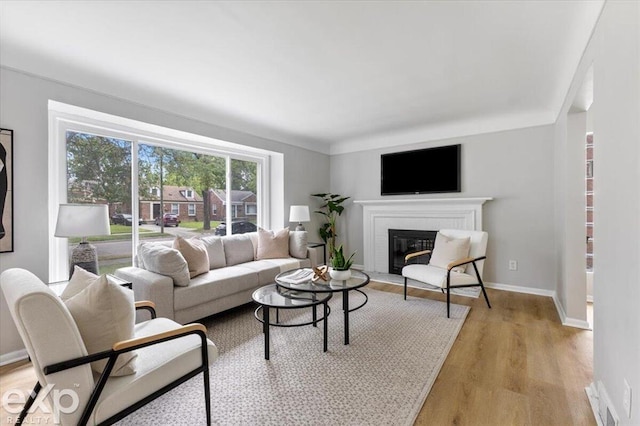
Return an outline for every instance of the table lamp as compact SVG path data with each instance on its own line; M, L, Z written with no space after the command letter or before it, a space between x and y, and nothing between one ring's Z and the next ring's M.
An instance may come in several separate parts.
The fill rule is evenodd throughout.
M70 272L69 277L73 276L74 266L76 265L90 272L98 274L97 252L95 247L87 242L87 236L110 235L110 230L108 212L108 205L104 204L60 204L59 209L55 233L55 237L80 237L81 241L72 251L70 262Z
M290 208L290 213L289 222L299 222L295 229L297 231L305 231L305 229L301 222L309 222L310 218L309 207L306 205L291 205Z

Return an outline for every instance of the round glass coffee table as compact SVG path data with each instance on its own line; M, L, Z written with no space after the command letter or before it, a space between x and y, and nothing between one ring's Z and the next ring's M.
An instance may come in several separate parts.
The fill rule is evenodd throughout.
M333 294L321 294L281 288L275 284L271 284L260 288L254 291L252 295L253 300L259 305L256 309L254 314L257 320L262 322L265 341L265 359L269 360L269 326L286 327L296 327L308 325L312 325L316 327L318 321L323 321L323 334L324 342L323 351L327 352L328 329L327 320L330 310L328 303ZM313 315L312 321L303 323L283 324L279 324L279 309L298 309L311 307ZM270 308L276 308L276 323L270 322ZM317 316L316 307L321 304L323 305L323 316L319 318ZM262 310L262 318L258 315Z
M366 273L352 269L351 277L346 280L332 280L327 281L319 280L315 283L309 278L301 282L293 282L292 277L300 275L300 269L296 269L278 274L275 279L277 286L291 290L312 293L334 293L341 292L343 300L344 326L344 344L349 345L349 313L362 308L368 301L367 294L358 289L365 286L369 283L370 279ZM349 292L356 291L364 296L364 301L356 307L349 308Z

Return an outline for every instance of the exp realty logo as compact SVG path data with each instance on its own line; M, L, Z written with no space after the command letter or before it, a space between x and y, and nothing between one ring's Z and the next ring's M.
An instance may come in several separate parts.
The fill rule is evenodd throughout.
M71 389L53 389L55 385L49 384L41 389L28 411L29 415L38 412L44 414L49 414L53 413L53 424L60 424L60 413L67 414L75 412L78 408L79 404L79 398L77 392ZM17 389L11 389L3 393L2 398L2 407L9 413L16 416L9 416L5 419L7 424L15 424L16 421L31 393ZM51 424L50 418L32 416L31 421L27 424ZM48 407L43 401L51 393L52 408Z

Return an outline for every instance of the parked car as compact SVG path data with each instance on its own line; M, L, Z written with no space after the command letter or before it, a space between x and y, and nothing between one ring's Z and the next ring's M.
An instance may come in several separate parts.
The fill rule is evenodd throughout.
M257 231L257 226L253 223L247 220L241 219L243 220L232 220L232 234L240 234L249 232L253 232ZM226 222L221 222L215 229L215 235L226 235Z
M179 225L180 221L177 214L166 213L161 217L159 216L155 218L155 225L160 226L162 222L163 223L165 227L173 226L177 227Z
M118 224L128 226L132 226L132 216L131 214L127 214L115 213L111 218L112 224ZM140 226L143 222L142 219L138 219L138 223Z

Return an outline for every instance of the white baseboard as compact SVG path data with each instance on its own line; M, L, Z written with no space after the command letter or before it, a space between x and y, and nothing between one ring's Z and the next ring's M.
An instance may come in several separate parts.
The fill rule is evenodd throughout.
M16 351L5 354L0 355L0 366L2 366L29 358L26 349L22 349L17 351Z
M557 297L557 293L552 290L543 289L510 285L505 284L485 282L485 287L499 290L515 292L550 297L553 299L556 309L563 325L582 329L591 330L591 327L588 321L567 317L565 312Z
M589 321L572 318L567 316L558 298L556 293L554 291L553 300L560 318L563 325L587 330L591 330L591 325L587 322Z
M589 386L584 389L586 393L597 424L599 426L604 426L599 415L599 398L597 389L596 384L592 382Z
M528 294L544 296L550 297L554 297L556 291L549 290L530 287L525 287L505 284L489 282L485 282L485 287L499 290L506 291Z

